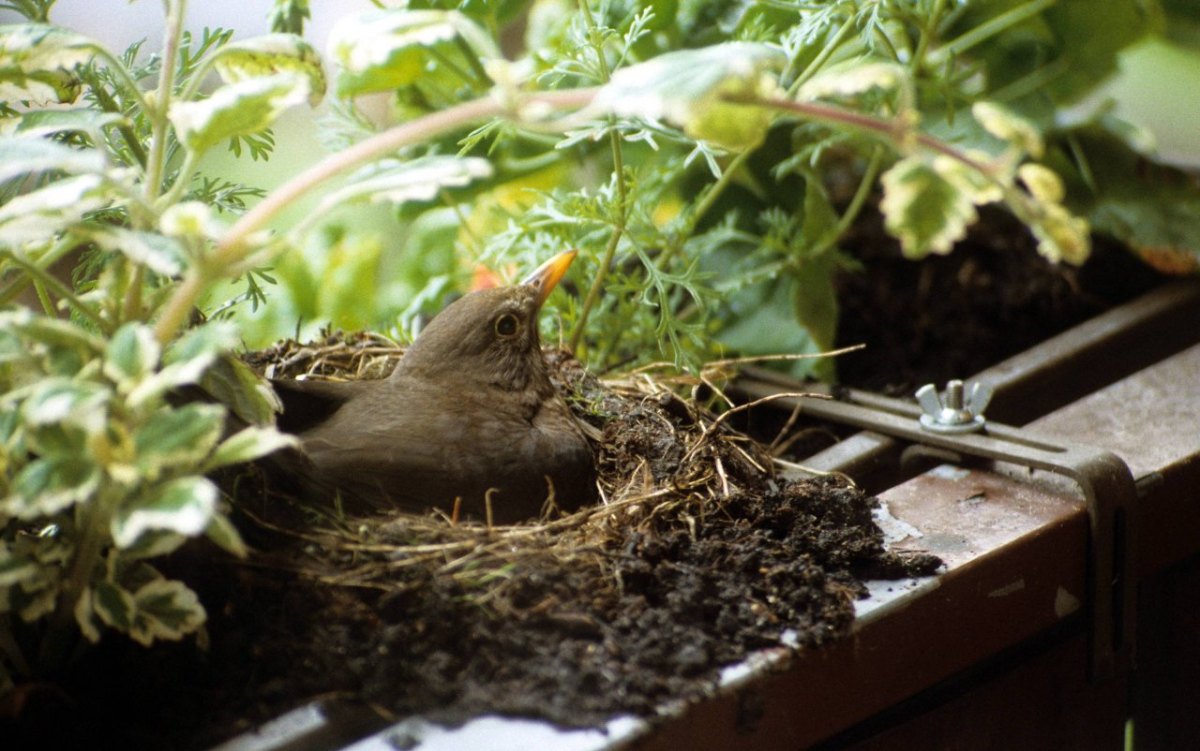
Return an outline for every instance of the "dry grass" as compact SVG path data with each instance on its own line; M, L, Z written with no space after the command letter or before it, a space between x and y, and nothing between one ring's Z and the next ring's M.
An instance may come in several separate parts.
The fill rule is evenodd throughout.
M773 476L773 458L757 443L727 426L728 417L762 402L734 407L721 388L745 360L718 361L698 375L684 374L668 363L655 363L599 382L566 354L549 352L553 376L587 429L596 450L601 503L569 514L559 513L551 490L540 519L506 527L458 520L455 514L435 512L425 516L394 514L355 520L323 513L324 522L306 530L273 528L308 544L312 565L301 572L328 584L389 590L418 585L429 577L447 577L475 592L482 601L500 600L511 573L519 567L542 565L582 567L594 571L598 589L614 586L606 563L631 532L649 533L670 528L685 528L692 534L707 515L722 513L724 499L742 490L762 490ZM342 380L386 377L403 353L403 348L383 336L331 334L314 343L284 342L247 358L251 365L270 377ZM717 417L700 404L701 395L728 408ZM639 446L653 446L658 453L641 451Z

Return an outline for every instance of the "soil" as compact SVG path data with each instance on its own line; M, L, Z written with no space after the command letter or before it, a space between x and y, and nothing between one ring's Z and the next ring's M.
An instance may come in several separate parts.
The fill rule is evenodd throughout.
M168 573L187 579L209 609L203 651L186 642L143 649L111 634L52 689L27 688L23 724L5 731L21 747L205 748L307 701L333 697L368 704L385 719L417 712L452 723L486 712L544 718L565 726L592 726L624 712L652 718L667 700L697 698L714 688L721 667L740 661L754 650L782 645L788 631L802 647L816 647L848 632L862 579L932 573L941 563L927 554L888 552L872 517L875 500L837 480L780 483L771 475L769 459L757 445L658 385L601 384L562 352L549 356L577 414L594 428L597 463L609 505L514 527L451 524L446 518L391 515L352 519L298 506L265 486L259 473L238 476L239 524L258 554L241 564L199 544L168 562ZM368 337L316 346L293 359L359 350L356 369L388 348Z
M666 700L699 697L712 689L721 668L794 635L797 644L813 648L847 633L864 579L931 573L940 562L918 551L887 551L871 515L875 500L834 479L784 483L773 476L766 451L666 388L676 384L660 374L638 374L623 382L599 383L562 353L550 353L560 381L578 415L590 425L607 506L494 530L437 517L381 516L354 519L297 505L252 472L227 479L239 498L237 522L257 554L239 563L203 543L185 548L165 566L196 589L210 616L198 651L192 641L144 649L111 634L68 673L20 690L21 720L0 722L7 748L204 748L313 699L332 698L370 705L383 720L418 712L452 723L486 711L548 719L567 726L594 725L623 712L652 718ZM914 266L869 223L848 244L860 257L869 256L872 273L843 276L844 342L867 342L869 350L840 362L843 380L855 385L904 393L919 383L972 373L1151 286L1156 279L1102 244L1090 265L1078 271L1036 261L1024 230L991 216L986 229L949 257ZM256 364L278 376L300 371L380 378L397 355L388 341L363 335L264 352Z
M950 255L929 257L916 264L902 256L897 242L885 233L879 213L866 212L842 244L849 255L862 263L864 270L841 273L837 288L842 312L837 345L866 344L865 349L838 358L838 378L847 385L907 397L925 383L943 384L951 378L966 378L1160 284L1164 278L1115 241L1094 236L1092 257L1081 267L1054 263L1038 255L1031 232L1003 210L986 207L966 238Z

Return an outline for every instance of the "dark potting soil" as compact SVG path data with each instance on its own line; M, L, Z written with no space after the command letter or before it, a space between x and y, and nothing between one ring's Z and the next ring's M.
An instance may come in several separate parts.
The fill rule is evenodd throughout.
M22 724L0 729L16 748L97 747L194 749L207 747L318 697L369 704L386 719L416 712L451 723L487 712L547 719L565 726L597 725L622 712L651 717L668 700L698 698L714 686L722 666L738 662L754 650L781 645L786 630L802 645L813 648L847 633L862 579L932 573L941 562L929 555L888 553L872 517L873 499L832 479L783 484L755 467L765 458L752 444L673 397L604 388L571 359L555 356L559 379L568 383L578 414L594 426L600 479L610 498L625 497L615 511L553 520L522 544L503 542L521 528L471 531L435 519L389 516L339 521L301 511L261 486L259 475L241 476L240 498L252 498L239 522L258 554L241 563L203 545L187 549L165 567L196 589L209 614L201 650L188 643L141 648L112 633L55 683L31 688ZM444 548L445 554L412 555L405 543Z
M1112 240L1094 236L1092 257L1081 267L1054 263L1038 255L1031 232L1005 211L985 207L980 220L950 255L929 257L916 264L902 256L898 243L884 232L879 213L866 213L841 245L864 265L862 271L844 271L837 282L841 313L837 345L866 344L865 349L838 358L838 377L846 385L907 397L926 382L941 385L951 378L966 378L1110 308L1130 300L1160 284L1164 278L1136 258L1132 252Z

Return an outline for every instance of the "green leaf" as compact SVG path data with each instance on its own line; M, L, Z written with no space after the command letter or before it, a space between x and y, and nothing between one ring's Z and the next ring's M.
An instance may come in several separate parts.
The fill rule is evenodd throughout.
M1053 262L1065 261L1077 265L1082 264L1090 254L1090 227L1087 220L1073 215L1064 207L1058 204L1042 204L1040 216L1029 226L1038 241L1038 252Z
M1027 154L1035 158L1041 158L1044 152L1044 143L1041 132L1032 122L1005 107L994 102L980 101L972 105L972 115L987 132L1016 148L1022 154Z
M220 439L225 413L224 407L218 405L193 403L177 408L166 407L157 411L135 432L134 439L139 465L153 477L164 468L182 465L190 467L197 465L206 458Z
M312 47L298 35L285 33L275 33L230 43L221 49L215 64L218 73L228 84L263 78L281 73L299 74L307 77L309 88L309 105L316 106L323 97L326 89L326 81L320 57Z
M367 93L392 90L415 82L427 73L426 65L432 58L430 48L462 39L480 59L500 59L501 55L489 35L466 17L453 11L393 9L368 11L343 17L331 30L328 46L330 58L338 64L337 89L339 96L351 97Z
M86 381L77 381L62 377L50 377L42 380L32 386L22 406L22 415L27 425L37 426L53 424L62 424L80 427L90 433L96 433L103 429L108 417L108 403L112 396L112 391L100 384Z
M331 192L322 201L316 212L321 213L341 205L364 202L401 204L412 201L428 201L438 196L442 189L466 186L474 180L490 177L493 171L490 162L484 159L471 157L432 156L412 161L386 160L374 165L353 178L346 187Z
M762 140L773 114L766 108L730 103L722 98L768 96L778 92L776 76L786 63L786 55L779 49L765 44L742 42L731 42L714 46L666 53L646 62L618 70L596 96L593 107L627 117L640 117L651 121L664 120L679 126L691 137L735 149L748 147Z
M876 89L887 91L903 90L911 86L908 71L902 66L895 63L855 59L838 65L827 68L801 86L796 97L801 101L828 98L846 98L855 97Z
M151 530L167 530L189 537L197 536L208 527L214 512L218 495L217 487L204 477L183 477L163 483L151 489L144 499L128 499L125 505L114 514L111 525L112 537L117 546L122 549L131 547L144 532Z
M93 57L97 44L91 39L57 27L41 24L0 25L0 102L28 101L42 103L53 101L61 103L74 102L81 90L81 84L75 72L76 67L87 62Z
M304 22L311 17L308 0L274 0L269 15L269 25L273 31L302 34Z
M7 543L0 541L0 588L12 587L35 574L38 568L36 561L31 556L17 554L10 551Z
M33 192L18 196L0 207L0 246L16 247L31 242L46 242L62 231L82 221L85 215L112 204L112 197L104 179L100 175L88 174L59 180Z
M134 623L128 634L144 647L158 640L177 641L201 627L206 619L206 613L196 594L180 581L158 579L143 585L133 595L137 610Z
M0 511L20 519L28 520L57 513L89 498L98 490L102 476L99 468L88 459L80 457L54 457L33 460L18 472L12 483L12 495L0 502Z
M203 467L205 472L225 466L252 461L284 448L299 448L299 442L296 437L279 431L274 428L251 426L240 431L222 442Z
M170 554L179 548L187 541L186 537L173 532L157 530L149 530L142 533L134 544L122 551L122 561L145 559Z
M218 512L214 514L210 523L205 533L208 538L223 549L239 558L245 558L248 554L248 549L233 523L223 514Z
M950 252L954 243L965 235L967 227L977 219L977 212L970 196L954 181L948 179L942 172L952 170L942 159L930 159L923 155L913 155L902 160L889 169L882 177L884 192L881 204L887 230L900 240L903 252L908 258L922 258L930 253L945 254Z
M124 325L114 333L108 344L105 355L104 371L107 376L120 384L134 381L151 372L157 364L161 350L153 331L149 326L136 322L132 322Z
M261 425L273 422L275 415L283 409L279 398L270 385L255 373L244 363L234 356L226 354L219 357L204 373L199 383L204 390L215 399L226 405L238 418L248 423Z
M183 249L178 240L152 232L138 231L112 226L89 228L80 234L104 250L121 253L131 260L145 266L152 271L161 275L171 277L181 273L185 265L186 257Z
M70 321L34 314L28 309L23 308L12 311L0 311L0 330L18 334L26 341L53 348L68 348L77 349L98 354L103 351L105 345L104 340Z
M90 149L84 150L71 148L56 142L30 136L19 138L7 138L0 141L0 181L6 181L23 176L50 171L60 171L72 174L97 173L105 170L105 162L100 152ZM23 116L22 123L35 114L52 115L65 114L53 112L39 112Z
M91 605L93 609L103 622L109 626L123 632L127 632L132 628L137 607L133 595L117 585L110 582L100 582L91 588Z
M38 110L22 114L15 127L15 133L28 139L65 133L83 133L89 135L97 145L101 142L102 134L106 129L132 124L130 120L121 114L87 109L69 109L67 110ZM100 153L89 150L72 150L79 154L94 156L99 161Z
M258 133L270 127L286 109L307 102L313 93L310 77L304 73L289 71L264 77L252 78L221 86L208 99L192 102L178 102L171 106L169 117L181 139L191 152L200 153L228 139Z

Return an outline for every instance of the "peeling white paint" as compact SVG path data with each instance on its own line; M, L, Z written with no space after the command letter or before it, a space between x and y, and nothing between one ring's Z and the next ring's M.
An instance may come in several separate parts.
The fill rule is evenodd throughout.
M886 543L890 544L907 539L918 539L924 536L920 530L907 522L892 515L886 502L882 502L873 512L873 519L882 532Z
M1073 595L1060 586L1056 592L1054 607L1055 613L1058 618L1063 618L1078 610L1081 606L1081 602L1079 598Z
M1026 587L1025 580L1022 578L994 590L988 593L989 598L1005 597L1020 591Z
M970 474L969 470L949 464L942 464L929 471L929 474L939 478L954 480L960 480L966 478Z

